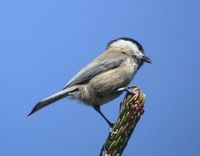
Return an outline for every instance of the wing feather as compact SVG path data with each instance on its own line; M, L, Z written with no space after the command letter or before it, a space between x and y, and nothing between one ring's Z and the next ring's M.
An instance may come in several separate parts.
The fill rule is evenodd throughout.
M73 85L82 84L83 84L91 79L96 75L114 68L118 67L125 59L126 58L125 55L119 52L107 51L101 55L89 64L74 76L64 87L64 89ZM106 53L106 57L105 55Z

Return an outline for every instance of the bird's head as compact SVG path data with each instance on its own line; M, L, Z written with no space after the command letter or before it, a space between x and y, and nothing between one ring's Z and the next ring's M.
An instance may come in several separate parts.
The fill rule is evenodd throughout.
M111 41L111 42L108 43L107 48L116 48L114 47L122 49L122 52L126 54L126 53L130 55L138 62L143 63L145 62L150 63L152 62L151 59L144 54L144 50L141 44L137 41L131 38L126 37L122 37ZM124 52L123 50L124 48Z

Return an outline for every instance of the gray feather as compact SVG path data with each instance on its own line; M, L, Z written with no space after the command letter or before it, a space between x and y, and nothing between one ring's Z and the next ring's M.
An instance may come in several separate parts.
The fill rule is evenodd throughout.
M77 88L75 87L70 87L70 88L60 91L50 96L39 102L34 106L32 110L28 115L29 116L34 113L43 108L44 107L45 107L53 103L54 102L59 100L65 97L70 93L77 90Z
M64 87L64 89L74 85L82 84L88 81L94 77L95 76L103 72L105 72L111 69L118 67L126 58L122 53L118 52L117 51L113 53L113 51L107 51L104 53L96 59L89 64L84 68L69 81ZM106 56L104 58L104 56L106 52Z

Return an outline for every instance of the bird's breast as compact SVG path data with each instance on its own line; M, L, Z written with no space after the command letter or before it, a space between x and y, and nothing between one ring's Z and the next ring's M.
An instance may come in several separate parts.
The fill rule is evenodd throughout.
M89 81L87 85L84 86L84 99L81 99L84 101L89 104L94 105L100 105L108 102L114 99L120 95L120 94L122 94L117 91L119 88L127 86L129 84L133 77L136 69L137 69L137 66L133 59L129 58L127 58L121 65L115 68L111 69L107 71L97 75Z

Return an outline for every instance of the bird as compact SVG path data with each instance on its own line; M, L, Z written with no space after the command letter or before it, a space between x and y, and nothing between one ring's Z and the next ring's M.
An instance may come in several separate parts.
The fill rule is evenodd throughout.
M65 85L63 89L52 95L40 101L33 107L31 111L28 115L29 116L41 109L63 98L67 97L71 97L72 99L76 99L87 105L91 106L103 117L111 128L114 124L108 120L101 110L101 106L113 100L121 95L123 91L119 88L123 88L127 87L136 74L139 69L145 62L150 63L152 62L150 58L145 55L143 47L138 41L132 38L126 37L121 37L113 40L108 43L105 50L102 54L92 61L82 69Z

